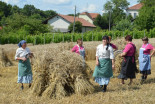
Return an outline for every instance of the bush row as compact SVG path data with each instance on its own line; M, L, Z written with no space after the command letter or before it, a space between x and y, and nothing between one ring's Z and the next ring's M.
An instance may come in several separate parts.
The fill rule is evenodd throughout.
M40 44L45 44L53 42L55 43L64 42L69 42L73 40L75 42L77 39L82 38L84 42L85 41L100 41L102 40L102 36L107 35L112 37L112 39L114 39L126 36L127 35L132 35L134 39L138 39L143 37L146 36L150 38L151 38L155 37L155 28L149 31L144 30L142 31L135 30L133 31L125 30L127 31L91 31L84 33L74 33L76 34L70 33L48 33L36 35L25 35L13 33L10 33L6 35L0 35L0 44L17 44L20 40L24 40L23 39L27 41L27 43Z

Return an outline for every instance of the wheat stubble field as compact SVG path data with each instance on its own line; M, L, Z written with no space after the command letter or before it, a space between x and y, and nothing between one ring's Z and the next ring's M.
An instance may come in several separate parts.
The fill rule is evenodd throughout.
M46 76L49 78L52 78L52 74L48 75L49 74L45 75L46 71L41 69L45 68L48 72L49 73L56 73L53 75L58 75L59 77L59 73L54 72L50 72L54 70L48 70L46 66L50 65L49 69L53 66L55 70L57 70L55 66L59 63L59 59L65 57L67 62L76 62L76 59L78 63L82 62L78 58L74 57L75 59L71 61L68 61L72 59L67 59L68 57L70 58L72 54L69 54L69 52L64 50L70 50L73 45L75 45L75 43L58 43L60 44L55 44L41 45L33 46L30 44L27 46L33 51L36 57L32 60L34 76L33 86L29 90L28 85L24 84L24 89L22 92L20 89L20 84L17 84L17 72L18 72L17 68L18 62L14 61L14 57L15 51L17 47L16 45L1 45L0 48L4 48L4 51L9 60L14 64L12 65L5 65L8 67L4 67L3 63L1 61L1 66L0 71L0 104L155 104L155 59L153 56L152 61L152 73L145 82L141 86L140 81L140 76L142 76L138 73L136 77L137 77L132 85L128 86L129 81L126 81L125 85L120 85L120 81L117 77L119 73L118 73L118 69L119 65L115 70L114 75L110 82L106 93L101 92L100 89L97 84L93 81L92 77L88 80L93 84L94 88L94 89L93 93L87 94L82 95L77 93L82 90L77 90L76 85L75 88L75 92L78 92L72 94L68 96L64 97L62 92L57 90L61 90L62 88L55 87L57 92L53 92L53 93L52 97L46 96L38 96L38 93L42 95L46 95L45 91L46 92L50 92L50 86L52 90L52 88L50 85L47 88L43 86L43 82L39 83L37 79L43 79L43 81L48 81L43 78ZM84 42L84 45L86 49L87 58L86 62L89 68L89 72L90 76L95 67L95 52L96 46L103 42ZM65 70L72 69L76 70L75 66L77 67L82 64L77 64L77 65L73 66L64 62L64 63L59 64L62 72L63 68L61 65L66 67L68 67L63 69ZM119 50L123 48L124 44L121 39L119 39L112 42L119 46ZM133 41L136 45L138 49L142 44L141 40L135 40ZM152 43L155 47L155 39L150 39L150 43ZM51 61L52 64L48 63L49 59L56 60L53 62ZM74 83L78 86L80 81L80 80ZM70 73L74 76L76 76L76 73ZM61 52L64 51L63 55L59 52ZM115 62L120 61L119 58ZM57 57L52 57L58 54ZM53 81L54 80L47 82L49 83ZM44 77L39 77L43 75L44 75ZM59 86L56 83L55 86ZM76 72L82 74L84 73ZM49 55L48 57L45 55ZM48 59L48 61L46 60L44 59ZM37 74L35 73L39 73L39 75ZM60 85L64 85L62 84L60 83ZM41 88L39 85L41 84ZM87 83L87 80L83 80L86 81ZM34 86L37 85L37 87ZM89 92L89 90L86 91ZM5 54L0 54L3 55ZM81 72L80 68L79 69Z

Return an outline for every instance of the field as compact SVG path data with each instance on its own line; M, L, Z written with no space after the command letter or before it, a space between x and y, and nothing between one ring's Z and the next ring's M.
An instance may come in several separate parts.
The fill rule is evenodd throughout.
M9 45L1 45L0 48L4 48L4 50L6 53L9 59L13 62L13 66L3 67L1 67L0 72L0 104L104 104L154 104L155 102L155 68L154 70L155 64L155 57L152 58L152 64L151 62L152 68L152 73L144 83L145 84L140 84L140 74L137 74L133 84L129 86L129 84L128 86L129 80L126 81L125 85L120 85L120 81L117 77L119 73L115 72L113 77L110 82L106 93L101 92L99 86L93 80L93 78L90 79L90 82L92 82L95 88L95 89L94 93L86 95L80 95L74 94L70 96L60 99L52 99L35 96L31 96L31 89L28 88L28 85L25 84L24 87L25 87L23 91L20 90L20 84L17 84L17 73L18 69L17 68L18 62L14 61L14 57L15 51L18 48L17 45L7 44ZM86 49L87 58L86 62L91 69L92 70L94 70L95 66L95 53L96 47L97 45L103 43L101 42L84 42L84 45ZM52 43L54 44L42 45L38 45L34 46L28 43L28 46L36 55L38 51L41 52L47 48L56 47L57 49L57 45L60 49L60 47L65 50L70 50L72 46L73 46L77 43L57 43L59 44ZM119 46L119 49L122 49L123 45L122 41L119 39L120 40L115 40L111 43L114 43ZM136 39L138 40L133 40L137 47L138 50L142 44L141 40ZM155 47L155 39L150 39L150 43L154 45ZM54 51L52 49L51 54L53 55Z

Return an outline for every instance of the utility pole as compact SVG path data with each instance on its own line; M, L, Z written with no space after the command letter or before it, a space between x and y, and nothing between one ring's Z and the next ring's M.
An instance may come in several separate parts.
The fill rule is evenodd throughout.
M73 30L73 34L75 31L75 24L76 12L76 7L75 5L75 10L74 19Z
M110 32L111 24L110 26L111 18L111 10L109 10L109 30Z
M75 8L74 19L73 28L72 41L73 43L73 35L75 31L75 24L76 12L76 6L75 4Z

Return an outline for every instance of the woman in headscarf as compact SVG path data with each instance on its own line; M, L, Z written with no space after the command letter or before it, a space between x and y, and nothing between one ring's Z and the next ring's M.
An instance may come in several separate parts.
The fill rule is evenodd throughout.
M110 45L113 49L118 50L117 46L112 43L111 42L111 36L109 36L109 43Z
M139 67L140 65L139 69L140 67L140 72L142 75L141 80L142 78L142 81L146 80L148 75L151 74L151 58L154 53L155 53L155 49L148 41L150 40L146 37L145 37L142 39L143 43L143 44L139 51ZM152 54L151 52L152 49Z
M72 48L72 52L74 52L82 56L83 59L85 59L85 50L83 46L83 42L82 39L78 39L77 41L77 45L76 45Z
M105 92L106 92L107 88L107 86L109 83L110 79L113 75L113 73L112 69L114 69L114 58L113 49L109 44L109 37L107 36L103 36L102 40L103 42L103 43L97 46L96 55L96 65L93 75L94 79L95 77L95 82L97 82L100 86L102 89L103 87L102 91Z
M125 84L124 81L124 80L128 80L126 79L130 78L130 82L129 85L133 84L132 83L133 78L135 78L135 74L137 70L135 59L136 47L132 42L132 37L129 35L128 34L125 38L127 45L126 43L125 49L124 49L122 54L120 55L125 58L123 60L122 62L120 75L117 77L120 79L122 79L122 82L120 83Z
M31 53L29 48L27 48L27 45L25 40L21 40L23 41L20 41L18 45L19 47L16 51L15 60L18 60L19 61L18 66L18 81L16 82L21 83L21 89L23 90L24 88L23 83L29 83L29 88L31 87L32 79L32 73L31 66L29 58L31 58L33 55L33 53Z

